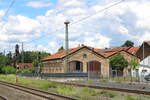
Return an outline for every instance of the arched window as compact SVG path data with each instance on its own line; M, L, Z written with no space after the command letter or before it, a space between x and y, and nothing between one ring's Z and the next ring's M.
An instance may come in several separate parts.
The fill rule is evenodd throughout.
M79 61L73 61L69 62L69 72L83 72L83 63Z

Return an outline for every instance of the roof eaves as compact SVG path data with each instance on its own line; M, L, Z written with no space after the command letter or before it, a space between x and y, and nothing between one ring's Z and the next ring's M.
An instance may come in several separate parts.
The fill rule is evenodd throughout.
M70 55L84 48L86 48L90 50L98 55L99 55L104 58L106 58L106 57L102 55L97 52L86 46L84 46L75 51L70 53L71 54L66 55L63 57L61 58L64 58L69 55Z
M52 59L48 58L50 59L44 59L41 61L45 61L54 60L58 60L62 58L50 58Z
M113 54L109 56L106 57L108 58L118 53L118 52L122 52L123 51L133 56L137 57L137 56L125 50L120 50L118 51Z
M69 53L68 55L64 55L58 58L52 58L42 59L42 61L54 60L61 59L65 58L65 57L70 55L84 48L86 48L90 50L98 55L99 55L104 58L108 58L104 56L95 51L90 48L86 46L83 46L78 49L74 51Z

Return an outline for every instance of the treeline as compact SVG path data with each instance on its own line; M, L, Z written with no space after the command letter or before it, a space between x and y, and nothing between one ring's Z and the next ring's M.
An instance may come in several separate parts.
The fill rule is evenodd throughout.
M46 52L30 51L23 51L25 52L21 52L20 51L19 56L16 62L17 63L32 63L33 65L33 67L38 67L38 65L40 61L40 59L41 59L50 55L51 54ZM0 73L14 73L16 68L15 69L14 62L15 54L11 52L10 52L6 54L2 53L0 53Z
M45 52L31 51L24 51L26 52L21 52L19 55L19 61L17 62L22 63L20 62L29 63L33 63L33 61L42 59L43 58L50 56L50 53Z

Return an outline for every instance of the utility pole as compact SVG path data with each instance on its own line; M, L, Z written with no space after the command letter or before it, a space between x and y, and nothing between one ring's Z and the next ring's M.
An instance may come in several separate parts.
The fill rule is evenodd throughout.
M18 75L17 77L18 73L18 69L16 65L18 61L19 53L19 46L20 45L16 44L15 49L15 55L14 60L15 58L14 65L16 68L16 83L18 83Z
M24 45L22 41L22 61L20 62L24 63Z
M69 72L68 60L68 56L67 56L69 52L68 48L69 50L69 45L68 41L69 43L68 39L69 41L68 36L68 24L71 22L67 21L66 21L64 22L65 26L65 47L66 53L65 51L66 59L65 63L66 62L65 64L67 73L68 72Z
M40 73L41 65L41 52L38 52L38 73Z
M145 52L145 46L144 48L145 40L143 43L143 63L142 61L143 64L142 75L141 74L142 78L142 83L144 80L144 76L145 72L144 72L145 60L144 62L145 55L144 50Z

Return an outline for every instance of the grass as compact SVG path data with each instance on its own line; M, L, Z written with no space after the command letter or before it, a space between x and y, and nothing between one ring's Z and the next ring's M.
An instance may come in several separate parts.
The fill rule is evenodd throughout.
M125 100L140 100L140 98L136 98L131 96L127 96Z
M116 92L112 91L111 92L109 91L103 90L99 93L105 96L111 98L115 98L113 97L117 96Z
M15 76L13 75L0 75L0 80L3 81L15 83Z
M60 85L59 87L58 85L57 91L56 89L57 93L65 95L71 95L76 94L76 92L74 88L75 87L70 86Z
M19 81L18 81L20 84L32 87L45 90L48 90L48 88L53 87L54 87L54 85L52 82L51 84L47 81L42 81L44 80L38 81L40 80L27 79L23 78L19 78Z
M90 95L94 96L97 95L97 91L94 89L92 89L87 87L83 89L82 88L82 93L86 95L90 94Z
M39 80L41 81L35 79L31 79L23 77L18 77L18 84L23 84L21 85L29 86L35 88L46 90L48 90L48 88L53 88L51 87L56 88L56 84L52 82L51 83L47 81L43 80ZM16 79L15 75L0 75L0 80L3 81L15 83L15 77Z
M44 80L39 80L32 78L18 77L18 83L23 85L39 89L46 90L52 92L59 93L57 94L62 94L67 96L71 96L82 100L150 100L150 96L142 95L141 94L140 99L138 98L139 96L140 95L125 93L114 91L105 90L95 89L90 88L86 87L82 88L80 87L66 86L68 85L59 84L52 82L51 82ZM15 83L15 75L0 75L0 80L3 81Z

